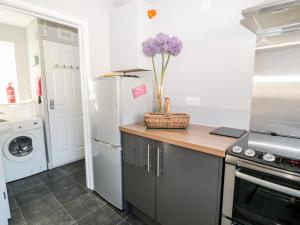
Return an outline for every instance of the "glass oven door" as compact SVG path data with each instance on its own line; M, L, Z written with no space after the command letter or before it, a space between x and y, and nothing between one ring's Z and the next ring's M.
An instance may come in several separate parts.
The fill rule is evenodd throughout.
M237 222L246 225L300 225L300 184L295 181L277 177L248 169L237 167L236 173L233 204L232 219Z

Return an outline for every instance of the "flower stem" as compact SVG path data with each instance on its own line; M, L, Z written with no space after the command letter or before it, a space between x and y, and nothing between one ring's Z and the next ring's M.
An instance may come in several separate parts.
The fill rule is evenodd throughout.
M168 54L167 60L164 66L163 67L162 75L161 80L161 84L162 84L164 79L165 73L166 70L170 59L170 54Z
M152 55L152 60L153 70L155 77L155 83L157 86L158 82L157 75L154 59L154 58Z
M164 74L164 68L165 60L164 53L162 53L162 61L161 74L161 78L160 76L161 82L160 82L162 86Z

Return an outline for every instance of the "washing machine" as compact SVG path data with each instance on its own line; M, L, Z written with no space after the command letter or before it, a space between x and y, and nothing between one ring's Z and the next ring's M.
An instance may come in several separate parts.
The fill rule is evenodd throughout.
M43 128L43 121L39 118L30 118L28 119L16 120L12 120L4 122L0 122L0 149L4 167L5 175L6 182L10 182L36 174L41 172L47 170L47 165L45 145L44 135Z

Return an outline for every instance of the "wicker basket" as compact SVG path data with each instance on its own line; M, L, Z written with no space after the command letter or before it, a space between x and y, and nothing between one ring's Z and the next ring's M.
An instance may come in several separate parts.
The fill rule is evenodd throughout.
M159 128L178 129L184 129L188 127L189 123L190 117L188 114L182 113L145 113L144 117L144 121L147 128L154 128L158 129Z

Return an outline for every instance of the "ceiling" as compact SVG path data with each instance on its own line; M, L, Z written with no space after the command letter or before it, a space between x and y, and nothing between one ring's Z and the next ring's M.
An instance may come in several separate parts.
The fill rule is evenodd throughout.
M119 6L123 4L129 0L107 0L107 2L111 5L117 7L115 6Z
M0 7L0 23L7 24L20 27L25 27L31 23L35 17L21 13L11 10Z
M105 0L111 5L117 7L131 0ZM158 2L160 0L146 0L147 2L152 3Z

